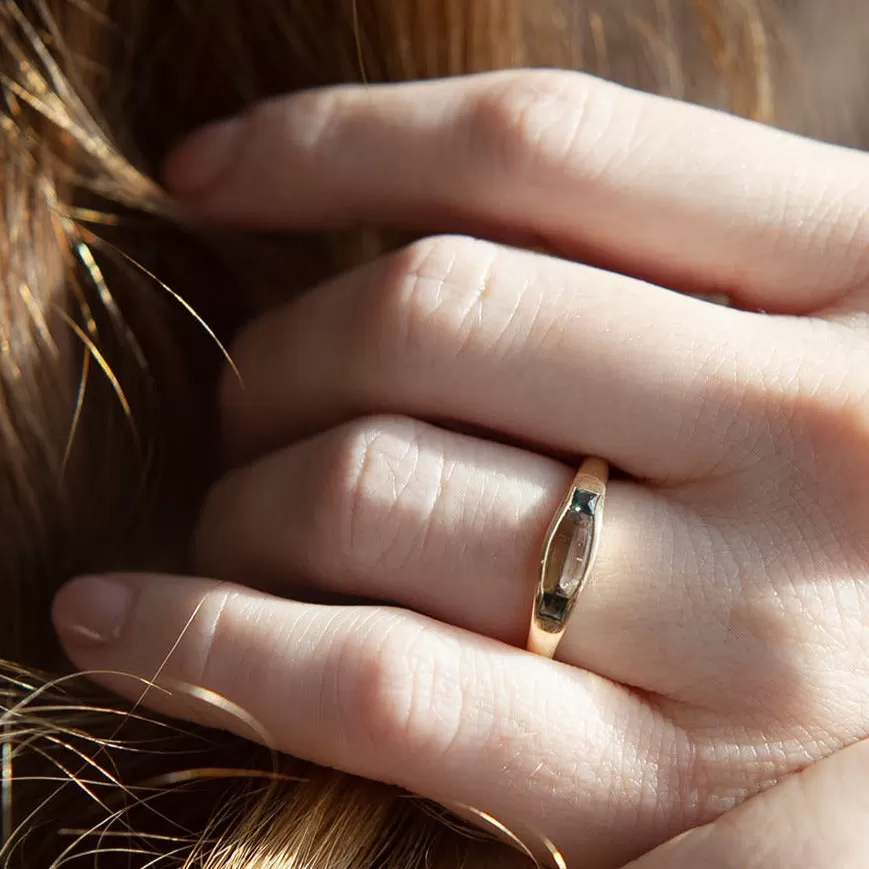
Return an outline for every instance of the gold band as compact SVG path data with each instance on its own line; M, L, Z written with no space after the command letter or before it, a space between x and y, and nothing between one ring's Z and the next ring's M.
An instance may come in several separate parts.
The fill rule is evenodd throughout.
M562 502L551 523L542 548L538 586L533 609L527 647L529 651L550 658L554 656L580 594L585 587L591 574L600 535L609 469L606 462L597 458L588 458L582 464L569 491Z

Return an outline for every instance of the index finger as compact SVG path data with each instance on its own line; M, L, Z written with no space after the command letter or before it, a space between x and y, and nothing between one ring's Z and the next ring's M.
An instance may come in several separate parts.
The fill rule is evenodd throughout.
M689 291L727 292L745 306L798 314L828 306L869 277L869 223L865 220L869 163L862 154L804 139L701 108L642 94L574 72L525 70L413 84L339 88L299 94L262 103L242 117L198 133L172 156L165 172L170 185L202 215L249 226L289 229L311 229L361 224L410 225L427 231L506 232L539 239L570 256Z

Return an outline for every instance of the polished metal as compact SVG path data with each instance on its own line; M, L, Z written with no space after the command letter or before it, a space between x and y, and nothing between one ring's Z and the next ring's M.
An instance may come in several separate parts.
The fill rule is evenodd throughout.
M551 523L542 548L538 582L527 646L529 651L550 658L554 656L579 597L590 579L600 536L609 470L607 463L599 458L589 458L584 461Z

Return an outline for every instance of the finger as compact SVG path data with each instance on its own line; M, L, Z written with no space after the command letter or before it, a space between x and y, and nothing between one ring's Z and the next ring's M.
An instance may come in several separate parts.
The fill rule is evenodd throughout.
M817 309L864 285L869 271L869 227L865 207L869 160L859 153L810 141L704 109L635 92L578 73L554 71L512 71L444 81L375 87L331 89L263 102L240 120L196 135L168 162L167 179L203 215L248 225L297 229L375 222L464 231L488 225L547 239L567 254L673 286L729 292L747 306L794 313Z
M174 679L198 686L236 704L255 720L279 750L325 765L396 785L441 802L464 804L489 813L518 833L546 834L589 867L614 866L674 833L696 816L697 808L682 808L674 788L681 781L674 728L641 700L599 678L412 615L384 609L310 607L210 581L153 576L84 579L67 586L55 601L54 620L73 662L82 669L119 671L172 684ZM160 712L230 728L250 738L251 728L175 696L150 691L143 702ZM133 681L106 675L99 681L136 700L142 689Z
M866 864L869 842L869 743L863 742L846 749L741 806L708 826L696 829L633 863L624 869L786 869L862 869Z
M210 491L197 531L197 569L207 575L250 584L284 595L310 591L396 604L462 628L524 648L526 642L544 535L576 471L539 455L445 431L407 419L385 418L357 422L284 450L228 476ZM715 571L725 576L737 542L731 529L728 549L712 554L716 531L685 507L631 482L611 482L595 573L559 647L559 659L619 682L709 709L726 703L731 714L761 694L771 711L782 673L765 669L760 649L728 624L733 603L729 583L714 581Z
M408 419L384 418L357 422L286 449L224 478L209 494L196 532L196 568L208 576L251 584L284 595L312 589L331 594L394 603L451 624L518 646L525 645L544 534L576 471L560 463L519 449L449 432ZM675 552L690 549L690 534L663 499L630 483L613 483L608 500L607 533L598 562L601 568L583 599L583 616L573 620L560 648L560 659L615 679L662 692L661 674L670 670L671 655L694 661L698 647L683 628L687 603L670 576ZM667 649L667 661L654 661L647 648L635 655L640 638L633 625L620 627L636 602L625 597L642 590L661 604L660 619L645 599L638 608L656 627L658 643ZM645 534L642 569L637 572L637 534ZM616 580L630 574L630 586Z
M223 416L231 452L241 456L255 454L362 414L389 413L462 422L558 453L599 455L638 477L666 480L691 478L763 461L762 445L771 452L769 414L755 412L777 388L794 389L793 364L768 365L769 356L787 355L789 344L771 338L772 320L712 305L619 276L547 257L459 237L429 239L337 280L260 319L243 334L231 351L242 379L228 372L223 389ZM783 383L758 375L757 348L765 348L764 365L782 373Z

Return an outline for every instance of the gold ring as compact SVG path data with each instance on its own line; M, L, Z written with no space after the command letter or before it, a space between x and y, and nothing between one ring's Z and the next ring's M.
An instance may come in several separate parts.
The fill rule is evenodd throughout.
M554 657L555 653L577 601L590 578L599 540L609 471L608 464L600 458L588 458L582 464L569 491L562 502L550 525L542 548L538 586L533 609L527 647L528 651L550 658Z

